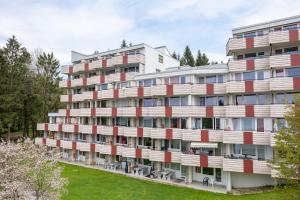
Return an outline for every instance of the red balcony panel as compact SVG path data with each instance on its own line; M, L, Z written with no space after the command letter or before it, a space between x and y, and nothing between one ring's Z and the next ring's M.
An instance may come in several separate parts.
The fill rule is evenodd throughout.
M87 71L85 72L89 71L89 63L84 63L84 71Z
M136 117L142 117L142 107L136 107Z
M56 140L56 147L60 147L61 145L60 140Z
M92 128L92 134L96 135L97 133L97 125L93 125Z
M85 76L83 79L83 86L87 86L87 78Z
M254 106L252 105L246 105L245 108L245 117L254 117Z
M171 163L172 159L172 153L171 152L167 152L166 150L164 157L165 155L164 159L165 163Z
M118 128L119 127L115 126L113 128L113 135L116 136L118 135Z
M292 54L290 55L291 59L291 66L300 66L300 54Z
M96 108L91 108L91 117L96 117Z
M121 72L120 75L120 81L126 81L126 73L125 72Z
M68 71L69 69L68 73L70 74L73 74L73 66L69 66Z
M293 86L294 90L300 91L300 77L293 77Z
M119 98L119 89L114 89L113 94L114 98Z
M90 152L94 153L95 151L95 144L90 144Z
M93 91L93 100L97 100L98 98L98 91Z
M254 38L246 38L246 47L247 49L252 48L254 48Z
M102 59L102 66L103 68L107 67L107 60L106 59Z
M135 152L135 157L138 158L142 158L142 149L137 148Z
M166 85L167 95L168 96L173 96L173 85Z
M201 142L209 142L209 134L208 130L201 130Z
M58 124L58 132L62 132L62 124Z
M143 128L137 128L137 137L143 137Z
M45 123L44 125L44 129L45 131L49 131L48 127L48 123Z
M123 64L128 64L128 55L126 54L127 55L123 55Z
M244 173L253 173L253 160L243 160L244 169Z
M66 117L69 118L70 116L70 110L68 109L66 109Z
M118 108L114 107L112 109L112 117L116 117L117 115L117 109Z
M74 141L72 141L72 150L76 150L76 142Z
M79 132L79 128L78 124L74 124L74 133L78 133Z
M117 154L117 146L113 145L111 147L111 155L114 156Z
M101 84L105 83L105 75L100 75L100 82Z
M200 155L200 166L203 167L208 167L208 156L206 155Z
M254 60L246 60L246 70L249 71L255 70L255 64Z
M244 144L253 144L253 133L251 132L244 132L243 134L243 138Z
M46 138L43 138L42 140L42 144L45 145L46 145Z
M299 35L298 30L289 30L289 41L291 42L295 42L299 41Z
M72 95L68 95L68 102L71 103L72 103Z
M172 117L172 107L165 107L165 116L168 117Z
M214 113L213 106L207 106L206 109L206 117L213 117L214 115Z
M71 86L71 80L67 80L67 87L70 88Z
M206 91L207 95L214 95L214 84L207 84L206 87Z
M165 130L165 138L168 140L172 140L173 138L173 129L169 128Z
M137 89L137 93L138 97L144 97L144 87L138 87Z
M254 90L253 81L252 80L249 80L245 81L245 92L248 93L252 93Z

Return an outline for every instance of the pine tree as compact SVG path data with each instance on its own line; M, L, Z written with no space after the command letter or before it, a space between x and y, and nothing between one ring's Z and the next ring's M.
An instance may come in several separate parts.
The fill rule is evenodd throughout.
M131 41L129 44L129 47L132 47L133 45Z
M196 66L195 65L195 63L194 58L190 49L187 45L183 54L182 61L183 66L184 65L188 65L192 67Z
M196 60L196 64L194 65L198 66L201 66L202 64L202 55L199 49L197 52Z
M209 60L206 55L207 54L203 53L202 56L201 62L202 61L201 65L209 65ZM216 64L217 64L217 63L216 62Z
M173 58L178 60L177 55L175 51L174 50L171 56L173 57Z
M121 45L121 49L122 48L128 47L126 42L123 38Z

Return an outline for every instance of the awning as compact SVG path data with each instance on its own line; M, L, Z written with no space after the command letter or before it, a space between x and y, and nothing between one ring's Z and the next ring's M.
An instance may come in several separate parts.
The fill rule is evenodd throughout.
M191 148L218 148L218 143L210 143L196 142L191 142Z

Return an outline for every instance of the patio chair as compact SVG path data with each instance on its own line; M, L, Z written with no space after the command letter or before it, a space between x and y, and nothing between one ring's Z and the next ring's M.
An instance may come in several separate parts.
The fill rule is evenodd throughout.
M209 177L204 177L202 183L204 184L202 185L207 185L208 187L209 182L208 184L209 180Z

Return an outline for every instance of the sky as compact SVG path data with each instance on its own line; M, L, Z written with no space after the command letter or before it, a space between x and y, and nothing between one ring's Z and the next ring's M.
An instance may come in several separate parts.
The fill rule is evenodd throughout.
M300 0L253 0L249 1L243 0L87 0L83 1L69 0L16 0L10 1L0 0L0 47L4 46L8 38L13 35L32 53L37 47L46 52L53 52L62 65L70 64L72 50L85 54L91 54L95 51L104 51L119 48L123 39L133 44L146 43L151 46L167 46L170 52L182 53L187 44L195 55L198 49L207 54L210 60L227 62L228 59L225 54L226 43L231 36L231 30L234 28L300 14Z

